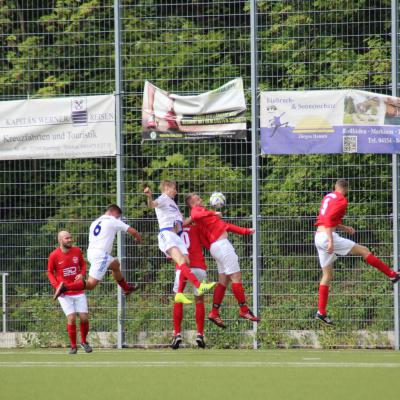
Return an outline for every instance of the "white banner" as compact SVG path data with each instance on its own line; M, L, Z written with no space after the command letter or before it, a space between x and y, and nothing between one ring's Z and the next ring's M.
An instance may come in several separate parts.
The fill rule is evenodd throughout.
M143 98L142 115L143 139L161 140L166 139L200 139L218 136L246 139L246 119L245 115L246 107L242 78L237 78L214 90L197 95L189 96L183 96L170 93L160 89L146 80L145 84Z
M114 156L116 152L115 125L115 99L113 95L98 95L100 96L72 97L8 101L0 102L0 160L23 159L86 158L94 157Z

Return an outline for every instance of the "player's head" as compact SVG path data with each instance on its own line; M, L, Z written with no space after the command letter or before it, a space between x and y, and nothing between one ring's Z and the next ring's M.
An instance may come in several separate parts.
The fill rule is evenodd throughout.
M107 207L104 214L113 216L116 218L120 218L122 215L122 210L119 206L115 204L112 204L108 206Z
M160 184L160 189L161 193L165 194L170 197L172 198L176 196L177 193L176 182L171 180L162 180Z
M334 186L334 190L341 192L342 194L346 194L348 190L348 184L347 180L343 179L338 179L335 184Z
M185 202L188 207L191 208L198 205L202 205L203 203L203 201L200 196L195 193L189 193L185 198Z
M69 249L73 246L73 242L72 235L67 231L60 231L58 234L58 240L59 246L63 249Z

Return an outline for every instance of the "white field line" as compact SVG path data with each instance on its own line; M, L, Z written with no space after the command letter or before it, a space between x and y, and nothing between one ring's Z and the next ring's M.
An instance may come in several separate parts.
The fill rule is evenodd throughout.
M64 368L73 366L75 368L101 368L126 367L141 368L145 367L150 368L172 368L191 367L214 368L250 368L281 367L304 368L392 368L400 368L400 362L395 363L393 362L304 362L252 361L245 362L235 361L175 361L95 361L91 362L86 361L82 362L77 361L55 362L27 361L5 361L0 363L0 368L36 368L40 367L55 368Z

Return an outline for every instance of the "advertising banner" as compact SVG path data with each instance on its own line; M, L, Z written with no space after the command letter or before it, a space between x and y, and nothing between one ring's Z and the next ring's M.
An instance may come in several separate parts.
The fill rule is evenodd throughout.
M400 153L400 98L393 97L359 90L326 90L324 91L294 91L262 92L260 104L261 147L264 154L356 153Z
M116 152L115 123L115 99L113 95L99 95L101 96L71 97L9 101L0 102L0 160L25 159L41 159L84 158L108 156L114 156Z
M246 120L245 115L246 107L242 79L237 78L214 90L197 95L189 96L182 96L167 92L146 81L144 89L142 112L142 138L152 140L175 139L201 139L219 136L233 138L246 138Z

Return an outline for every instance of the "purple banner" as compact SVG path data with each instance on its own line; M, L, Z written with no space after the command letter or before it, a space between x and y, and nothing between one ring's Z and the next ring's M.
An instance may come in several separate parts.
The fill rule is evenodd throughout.
M383 95L368 92L351 90L336 90L332 91L284 92L261 92L261 146L263 154L307 154L348 153L400 153L400 99Z

